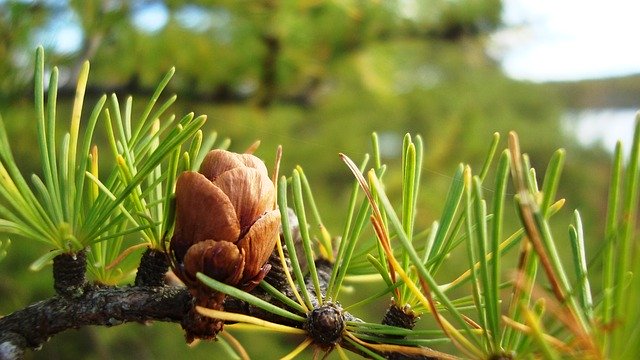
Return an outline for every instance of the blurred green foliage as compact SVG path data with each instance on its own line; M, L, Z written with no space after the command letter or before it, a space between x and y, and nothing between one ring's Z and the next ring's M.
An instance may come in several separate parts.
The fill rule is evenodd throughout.
M425 228L440 214L453 171L462 160L479 170L493 132L519 131L523 150L529 153L533 163L540 171L556 147L568 148L568 157L559 195L570 199L563 218L569 219L573 208L580 207L587 233L602 228L609 163L603 150L579 148L571 134L564 134L559 120L564 109L560 98L549 85L517 81L508 78L486 52L487 36L500 27L501 2L497 0L420 0L370 1L366 0L154 1L0 1L0 112L5 120L19 166L27 173L37 172L34 119L31 90L34 47L44 41L48 62L61 68L60 114L69 113L77 69L85 58L91 61L88 97L112 92L147 99L161 77L173 65L177 71L168 89L178 94L178 101L171 109L176 114L191 112L210 116L206 128L232 140L232 149L240 152L258 138L263 142L257 153L272 165L277 144L284 145L283 168L287 174L296 164L302 165L311 183L326 225L332 234L340 232L352 177L337 155L339 151L359 160L370 148L370 132L378 131L383 159L398 169L402 139L405 132L423 135L426 147L417 226ZM149 328L132 325L121 330L93 329L62 335L33 356L45 358L117 358L120 346L130 358L129 341L139 351L138 358L167 358L184 355L179 327L166 324ZM6 313L53 294L47 273L29 273L26 266L37 257L32 246L15 240L0 267L0 313ZM61 43L53 41L62 29L70 30L81 39L73 50L61 51ZM389 173L385 180L389 196L400 197L400 173ZM217 344L202 344L193 356L205 356Z

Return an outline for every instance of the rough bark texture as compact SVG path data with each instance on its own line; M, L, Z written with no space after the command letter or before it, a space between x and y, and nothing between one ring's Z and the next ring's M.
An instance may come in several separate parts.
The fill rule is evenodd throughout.
M412 329L415 327L418 316L408 307L400 307L393 301L383 316L382 324L394 326L408 329ZM388 360L403 360L426 359L437 359L432 357L418 356L413 356L400 353L389 353L385 355ZM392 338L404 338L404 336L399 336L387 335Z
M416 314L408 307L402 308L398 306L394 301L387 310L382 320L382 324L394 326L403 328L408 329L413 329L415 326L418 318Z
M88 289L81 295L74 298L58 296L35 303L0 319L0 359L20 359L23 353L19 351L3 351L13 348L23 349L28 348L37 349L52 336L65 330L91 325L108 326L108 327L130 322L162 321L181 322L191 305L191 297L186 288L170 287L105 287Z
M342 308L336 304L330 303L313 309L309 314L305 325L305 329L314 342L324 348L331 348L340 342L344 330L346 326Z
M73 297L60 295L33 304L4 317L0 318L0 360L21 359L26 349L38 349L51 337L68 329L76 329L84 326L93 325L110 327L129 322L144 322L157 321L180 323L185 331L188 343L201 334L203 325L202 316L193 311L194 300L188 289L181 286L160 286L156 287L140 286L115 287L111 286L99 287L85 286L83 294ZM223 308L227 311L245 314L282 324L301 327L300 323L278 316L234 298L226 297ZM323 289L328 279L327 264L318 262L317 266ZM264 300L284 306L258 287L252 293ZM214 319L205 319L210 321L222 327L222 323ZM312 281L308 279L308 287L312 294ZM355 320L352 316L345 313L349 320ZM312 302L317 303L317 299L313 298Z
M163 286L165 283L164 278L169 268L169 260L166 254L159 250L148 248L142 256L135 280L135 286Z
M215 339L218 333L223 330L224 321L217 319L204 316L197 312L195 306L200 306L215 310L224 310L223 302L227 296L222 293L200 292L195 294L191 305L181 324L184 330L187 343L191 343L197 339L204 340L208 340Z
M54 256L53 264L54 290L60 295L73 298L83 294L86 283L85 273L86 271L86 254L84 250L76 253L67 254L67 253Z

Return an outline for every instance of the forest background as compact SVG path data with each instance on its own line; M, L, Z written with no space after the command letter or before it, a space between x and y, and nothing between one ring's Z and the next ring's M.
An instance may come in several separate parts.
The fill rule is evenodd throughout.
M24 173L39 173L33 100L33 56L36 45L44 40L48 64L60 67L59 113L64 117L70 113L76 75L85 58L91 61L87 104L103 94L131 95L141 103L150 96L159 80L174 65L177 71L166 92L179 95L172 112L205 114L210 118L204 128L231 140L231 150L242 151L259 138L262 142L257 154L271 164L278 144L284 147L283 168L287 172L299 163L312 183L320 211L329 230L339 231L353 178L337 157L338 151L360 159L370 148L370 132L378 132L383 159L398 170L403 135L408 132L424 137L425 151L419 222L424 228L441 212L452 173L462 160L479 169L492 133L514 130L520 134L522 146L542 175L547 160L558 146L567 149L566 166L558 194L569 200L557 223L566 223L574 208L580 208L588 240L602 238L611 151L597 144L586 146L566 123L566 113L599 108L640 108L640 76L570 82L536 83L509 78L488 50L490 36L504 27L500 0L360 1L295 1L273 0L247 1L141 1L92 0L88 1L0 1L0 111L10 133L15 156ZM207 342L188 349L176 324L139 325L135 324L112 329L87 328L58 335L40 351L30 354L35 358L174 358L187 352L194 358L209 357L219 344ZM15 240L0 268L0 314L6 314L53 294L50 278L27 268L44 250ZM77 23L81 40L78 48L68 52L45 40L61 21ZM240 333L236 336L263 348L262 341L278 342L285 349L293 346L281 337ZM391 171L386 179L389 194L399 194L400 173ZM139 23L139 14L159 6L166 17ZM589 243L595 253L599 244Z

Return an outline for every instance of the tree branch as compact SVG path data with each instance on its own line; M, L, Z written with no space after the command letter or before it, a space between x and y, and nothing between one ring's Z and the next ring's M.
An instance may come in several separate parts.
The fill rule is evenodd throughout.
M173 322L188 326L189 316L193 306L193 299L187 288L182 286L128 286L124 287L106 286L87 286L82 294L74 297L60 295L35 303L4 317L0 318L0 360L21 359L26 349L38 349L51 337L66 330L92 325L109 327L131 322L143 323L153 321ZM254 316L273 322L300 327L301 324L273 314L234 298L228 296L224 304L225 310ZM264 300L284 306L258 287L251 292ZM325 283L328 279L325 273L331 269L325 264L319 264L321 282ZM278 271L273 271L272 277L278 277ZM349 315L350 320L357 320ZM312 286L309 280L307 286Z
M164 279L157 276L166 272L167 266L165 254L156 250L148 250L142 258L134 286L99 286L86 284L84 277L84 253L80 252L74 256L66 255L55 262L63 269L56 269L55 285L58 295L28 306L0 319L0 360L23 359L26 349L38 349L51 337L63 331L93 325L110 327L130 322L144 323L154 321L180 323L188 336L197 324L193 322L194 308L194 299L186 287L165 285ZM335 312L340 313L339 325L344 326L343 321L361 321L342 309L339 305L327 304L319 306L322 301L316 298L312 279L307 275L305 282L315 309L307 314L308 320L303 324L274 314L235 298L227 297L223 304L223 310L257 317L272 322L302 328L308 331L309 337L321 347L327 349L340 341L341 330L332 337L324 336L332 328L326 328L327 318L317 319L328 313L331 324L336 323ZM294 296L286 280L279 256L275 250L268 262L272 268L264 280L293 300ZM317 259L315 265L320 284L321 292L325 294L334 264L322 259ZM258 286L251 293L263 300L283 307L287 307ZM388 359L432 359L424 356L408 356L400 352L384 352ZM340 346L365 356L360 350L342 341ZM402 322L388 321L393 325L411 328L415 319L411 316L410 326ZM295 238L299 238L297 221L292 221ZM285 249L285 262L289 268L288 249ZM401 315L411 315L405 309L401 309Z
M0 318L0 360L13 360L23 358L27 349L38 349L51 337L66 330L92 325L111 327L130 322L144 323L154 321L179 323L188 326L188 318L193 306L193 299L187 288L180 286L128 286L124 287L106 286L87 286L81 295L74 297L60 295L33 304L4 317ZM272 322L303 328L305 325L273 314L234 298L228 296L224 303L224 310L257 317ZM332 265L322 259L316 262L322 289L326 286ZM386 352L385 356L390 359L433 359L425 356L409 356L400 352ZM267 301L285 307L258 287L251 293ZM341 343L343 347L365 356L362 352L346 343ZM348 313L343 311L343 317L351 321L360 321ZM275 278L279 276L277 269L272 275L272 285L279 284ZM307 286L312 287L311 282L308 278ZM311 302L318 303L317 299L313 298Z
M0 360L19 359L23 357L26 349L38 349L51 337L66 330L91 325L110 327L130 322L143 322L158 321L179 323L185 327L191 326L189 318L193 305L193 299L187 288L182 286L97 286L83 285L83 292L74 292L74 296L67 296L67 292L63 292L59 295L33 304L4 317L0 318ZM301 323L293 322L231 297L227 297L224 304L225 310L254 316L273 322L299 327ZM268 281L292 297L279 264L279 258L274 253L269 261L275 267L269 274ZM319 261L318 270L324 289L332 267L325 261ZM251 292L266 301L284 306L259 287ZM308 287L312 288L311 280L307 279ZM141 264L142 273L146 271L144 266ZM314 297L314 303L319 303Z
M129 322L163 321L168 322L180 322L191 307L191 297L185 287L96 287L86 291L83 295L73 298L58 296L35 303L0 319L0 359L16 359L22 357L23 351L13 351L28 348L37 349L52 336L65 330L89 325L114 326Z

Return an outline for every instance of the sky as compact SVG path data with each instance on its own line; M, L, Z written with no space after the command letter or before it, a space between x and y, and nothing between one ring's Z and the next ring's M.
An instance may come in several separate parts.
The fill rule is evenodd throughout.
M640 73L640 49L638 38L640 31L637 25L640 14L640 0L609 0L607 2L588 0L504 0L503 19L506 25L504 29L493 35L491 39L490 54L499 60L507 74L516 79L540 82L547 81L575 80L616 76ZM82 41L78 25L74 26L74 19L66 19L52 32L47 30L47 36L55 35L54 41L61 51L75 51ZM158 2L140 9L134 18L134 24L151 32L156 31L167 21L166 8ZM189 15L192 20L194 14Z
M502 61L502 65L507 74L515 79L538 81L574 80L625 75L640 72L640 49L638 37L640 30L637 23L640 19L640 0L610 0L606 1L580 0L504 0L503 18L508 27L494 36L492 51Z
M636 74L640 74L640 43L639 39L640 0L611 0L605 1L581 0L504 0L503 20L507 27L492 37L493 46L491 50L501 62L504 71L512 78L539 82L588 79ZM579 141L585 145L601 144L604 148L613 151L616 142L621 139L625 153L630 151L637 108L590 110L565 114L563 124L567 130L576 134Z

